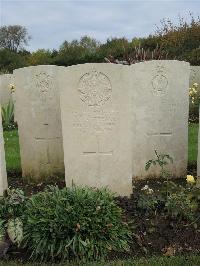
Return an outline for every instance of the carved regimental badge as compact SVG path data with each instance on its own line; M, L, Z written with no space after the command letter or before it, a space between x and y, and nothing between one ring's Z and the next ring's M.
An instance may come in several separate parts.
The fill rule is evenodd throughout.
M111 84L109 78L104 74L95 70L85 74L80 78L78 86L78 90L80 94L80 99L84 102L89 106L98 106L103 105L110 99L112 90Z
M41 92L46 93L52 88L52 77L45 72L41 72L35 75L35 80L36 86Z
M158 65L156 69L156 74L152 80L153 94L158 95L163 95L166 93L167 85L168 87L168 82L167 78L165 74L165 70L163 66L162 65Z

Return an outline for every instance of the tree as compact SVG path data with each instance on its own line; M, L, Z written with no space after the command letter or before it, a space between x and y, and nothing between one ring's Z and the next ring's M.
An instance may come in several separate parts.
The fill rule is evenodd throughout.
M8 49L0 49L0 73L12 73L13 70L19 68L27 66L27 59L28 55L23 55L19 53L14 53L16 52L11 51Z
M52 63L52 54L50 50L40 49L35 52L33 52L30 56L28 60L28 63L31 65L47 65Z
M92 53L96 52L96 51L99 47L100 46L100 42L95 39L92 38L87 36L82 36L84 37L81 37L79 44L81 47L85 48L88 52Z
M27 45L31 37L29 36L26 28L22 26L18 25L11 25L7 26L1 26L0 29L0 48L8 49L13 52L17 52L22 49Z
M60 47L60 48L57 55L54 60L54 64L62 65L67 66L89 62L98 62L99 60L98 55L98 51L100 44L97 40L94 39L87 36L84 36L79 39L81 40L72 40L71 42L65 41L63 43Z
M187 55L194 50L199 49L200 45L200 17L195 18L191 13L190 16L187 20L183 17L179 17L179 20L177 24L174 24L171 20L167 19L163 19L159 28L157 25L157 29L155 33L155 36L160 38L160 43L163 47L167 49L172 56L176 56L177 59L184 59L184 54L187 53Z

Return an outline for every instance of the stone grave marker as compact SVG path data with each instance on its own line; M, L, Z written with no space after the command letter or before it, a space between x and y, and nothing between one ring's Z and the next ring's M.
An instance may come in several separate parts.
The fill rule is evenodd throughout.
M56 66L50 66L47 65L43 66L33 66L15 70L14 73L14 82L16 87L15 94L15 99L16 101L15 108L18 124L22 171L23 176L27 176L36 179L41 179L52 176L64 174L63 150L62 143L61 120L60 114L59 91L57 84Z
M94 187L98 187L106 186L113 191L121 195L130 195L132 191L132 170L131 129L130 94L129 75L128 66L101 63L103 64L86 64L68 67L69 68L60 68L59 78L61 90L61 111L65 166L65 174L67 187L73 184Z
M11 99L12 102L12 95L11 91L10 84L12 84L12 80L13 76L12 74L3 74L1 75L0 76L0 102L1 106L4 106L8 104Z
M152 168L149 172L145 171L145 163L150 159L155 158L154 150L161 154L168 154L173 157L174 163L168 168L175 177L186 176L188 145L188 124L189 102L188 90L189 86L189 74L190 70L189 63L172 60L157 61L150 61L136 64L131 66L132 77L132 121L133 143L133 177L138 178L150 176L158 176L160 172L159 168Z

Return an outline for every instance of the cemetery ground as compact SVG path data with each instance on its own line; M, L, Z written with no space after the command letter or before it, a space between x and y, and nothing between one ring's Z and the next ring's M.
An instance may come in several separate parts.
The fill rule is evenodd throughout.
M160 196L160 192L163 182L162 178L154 180L145 180L134 183L133 194L130 199L123 197L114 198L117 205L123 209L123 221L129 223L132 233L130 245L130 250L126 252L110 251L104 262L96 263L88 263L88 265L200 265L200 229L199 231L200 221L199 216L192 217L191 210L183 198L177 198L174 200L184 202L178 206L180 212L176 215L177 204L166 212L161 211L164 206L159 206L155 207L157 198L142 192L154 190L154 195ZM21 176L18 136L17 129L13 130L4 132L5 147L8 177L9 186L22 189L28 196L44 190L47 185L58 185L59 189L65 187L64 177L51 179L38 184L31 183L23 180ZM188 174L196 175L197 144L198 128L198 124L190 123L189 128L188 170ZM30 261L28 259L30 254L25 250L16 248L14 245L6 256L6 260L0 264L1 265L20 265L21 260L24 265ZM177 185L181 184L185 188L187 185L185 179L182 178L175 181ZM77 265L72 263L68 265ZM197 212L199 214L199 206Z
M15 129L10 131L4 131L5 151L7 169L9 181L9 185L16 186L24 189L29 194L42 190L47 184L51 184L58 183L60 187L65 185L64 179L53 180L42 183L40 183L37 185L34 184L32 185L22 182L24 182L21 177L20 153L18 134L18 131L19 130ZM188 172L191 174L196 175L196 169L197 153L198 147L197 143L198 133L198 127L199 127L198 123L190 123L189 128L188 137L189 141L188 148Z

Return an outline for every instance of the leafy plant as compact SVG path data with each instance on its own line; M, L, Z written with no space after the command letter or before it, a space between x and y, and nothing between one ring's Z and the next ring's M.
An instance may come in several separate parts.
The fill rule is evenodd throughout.
M143 191L142 190L137 203L137 207L141 210L145 212L145 214L150 215L152 213L156 213L157 207L158 209L159 202L158 197L153 193L150 194Z
M10 102L6 105L2 107L1 111L2 117L2 121L4 130L13 130L11 129L15 128L14 117L14 105L12 101L8 101Z
M168 163L173 163L173 159L170 155L164 154L158 154L156 150L155 149L156 159L152 159L148 161L147 162L145 168L146 172L152 165L154 166L158 165L160 168L161 177L164 178L166 178L167 182L167 198L168 196L168 192L169 180L170 174L168 170L166 169L166 165L170 164Z
M176 218L180 220L184 219L193 221L195 218L195 214L198 208L198 204L190 198L184 190L184 188L182 191L170 194L166 203L165 206L169 215L173 218Z
M22 241L23 237L23 221L22 216L24 215L25 205L26 199L22 190L18 189L7 189L7 190L3 198L0 199L0 240L6 245L1 245L0 249L0 254L6 255L5 254L6 252L11 244L11 243L15 244L19 246ZM2 249L6 248L5 249L7 250L1 250Z
M12 189L8 188L5 193L4 198L3 196L0 200L0 218L7 221L11 218L21 217L23 215L25 207L26 199L26 198L23 191L20 189Z
M106 256L110 250L124 251L129 249L129 244L130 232L127 224L122 222L122 211L116 204L114 200L114 195L105 189L96 190L89 188L81 188L77 187L67 188L60 190L56 187L51 187L47 191L36 194L28 201L25 213L27 220L24 224L24 246L28 248L32 253L32 258L46 261L78 259L87 260L99 259Z

